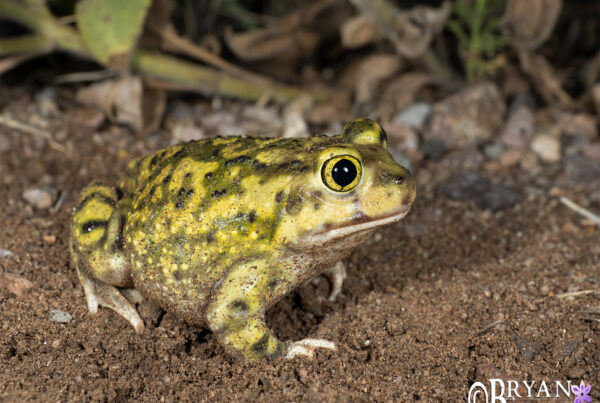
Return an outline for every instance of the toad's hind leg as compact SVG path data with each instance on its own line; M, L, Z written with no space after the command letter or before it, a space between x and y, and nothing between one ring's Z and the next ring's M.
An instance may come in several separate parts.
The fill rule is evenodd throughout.
M144 328L144 324L133 303L129 301L117 287L128 289L133 287L129 263L123 251L123 228L127 212L132 204L129 197L118 200L115 189L94 182L83 190L72 219L71 254L86 295L89 310L93 314L97 312L98 306L104 306L113 310L130 322L137 332L141 332Z
M255 260L233 268L219 284L214 291L206 312L206 322L226 348L239 353L249 359L273 358L279 356L290 358L301 355L311 357L315 349L320 348L336 350L335 344L329 341L317 339L306 339L295 342L281 342L266 325L264 315L267 308L291 290L299 281L294 271L287 269L281 271L269 269L269 261Z

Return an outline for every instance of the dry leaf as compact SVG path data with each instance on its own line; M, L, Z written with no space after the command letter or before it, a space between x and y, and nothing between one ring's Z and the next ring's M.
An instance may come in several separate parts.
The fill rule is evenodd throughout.
M301 9L286 17L279 20L267 27L239 33L234 33L230 27L226 28L224 35L226 43L237 57L245 61L257 61L282 57L286 59L296 59L314 51L321 39L319 34L308 26L325 10L337 2L331 0L321 1Z
M34 285L33 283L26 279L9 273L4 272L0 272L0 285L8 290L18 296L22 296L23 293Z
M352 18L345 21L340 30L341 42L345 48L356 48L375 42L380 36L377 30L368 16L362 14L356 17Z
M421 55L428 47L435 35L441 31L445 24L450 12L450 3L446 1L438 8L426 6L417 6L409 11L400 13L396 18L396 22L397 38L394 42L399 53L408 58L415 58Z
M563 90L558 80L555 76L552 67L543 56L534 54L524 49L519 49L518 54L521 68L531 79L537 91L547 104L553 104L557 102L567 106L572 106L574 103L573 99Z
M362 14L368 16L375 28L383 36L389 39L395 46L398 53L409 58L415 58L419 56L428 48L431 41L442 29L450 13L450 2L444 1L439 8L420 5L405 11L397 9L391 2L384 0L352 0L353 4L360 10Z
M353 64L349 70L345 72L340 81L341 85L347 88L353 88L355 95L355 100L358 104L373 99L380 83L384 80L391 77L399 71L401 67L401 60L396 54L381 54L369 56Z
M533 50L543 43L550 35L554 27L561 10L562 4L562 0L508 0L502 20L502 33L508 40L510 44L518 48Z
M142 104L142 83L139 77L128 76L121 78L108 80L85 87L81 88L78 92L76 98L78 101L86 105L99 107L106 115L113 122L127 125L136 131L140 131L143 127Z

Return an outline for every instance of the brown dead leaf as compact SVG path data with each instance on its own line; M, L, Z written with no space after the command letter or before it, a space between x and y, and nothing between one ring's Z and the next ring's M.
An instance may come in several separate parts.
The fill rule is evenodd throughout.
M166 102L164 91L158 89L144 88L141 79L136 76L127 76L103 81L80 89L75 98L84 105L97 107L101 109L109 120L115 123L127 125L137 132L149 132L157 128L161 121Z
M547 104L561 103L565 106L573 106L574 100L563 90L559 81L556 77L551 66L543 56L534 54L524 49L519 49L518 54L521 68L531 79L537 91Z
M241 33L234 33L230 27L226 28L225 33L225 39L229 47L237 57L245 61L255 61L269 59L279 56L285 53L294 53L292 54L311 52L314 50L318 42L318 38L315 34L308 31L297 31L288 27L277 26L263 28Z
M140 131L143 127L142 104L142 83L140 77L130 76L105 81L81 88L78 92L76 98L78 101L86 105L99 107L106 115L113 122L130 126L134 131Z
M408 58L415 58L421 55L428 48L433 37L441 31L450 13L450 2L444 1L439 8L421 5L416 6L406 11L400 10L391 2L384 0L352 0L352 2L364 15L368 16L375 28L383 36L389 39L395 45L397 52Z
M230 27L226 28L224 35L225 41L234 54L239 58L245 61L257 61L277 58L296 59L314 51L320 40L320 35L309 26L322 12L336 3L334 0L323 0L301 9L288 16L276 21L267 27L239 33L234 33Z
M25 291L33 286L34 284L28 280L22 277L12 274L5 272L0 272L0 286L4 287L10 292L18 296L22 296Z
M362 14L358 16L347 20L341 25L340 33L342 45L346 48L357 48L374 42L381 36L368 16Z
M510 44L518 48L533 50L543 43L550 35L554 27L561 10L562 4L562 0L508 0L502 21L502 33L508 40Z
M358 103L366 102L375 98L374 94L379 85L382 81L391 77L401 69L401 60L396 54L379 54L369 56L353 64L344 74L340 80L340 84L344 87L354 89L355 101Z
M399 14L396 18L396 22L397 38L394 42L399 53L409 58L415 58L421 55L428 47L435 35L439 33L445 24L450 12L450 2L446 1L438 8L423 6L417 6L410 10Z

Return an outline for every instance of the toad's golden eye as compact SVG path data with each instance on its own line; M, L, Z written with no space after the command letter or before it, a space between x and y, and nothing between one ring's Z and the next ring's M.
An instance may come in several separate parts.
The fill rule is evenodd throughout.
M359 183L362 173L362 169L360 161L355 157L348 155L340 155L327 160L323 165L321 175L323 181L328 188L337 192L347 192L353 190Z

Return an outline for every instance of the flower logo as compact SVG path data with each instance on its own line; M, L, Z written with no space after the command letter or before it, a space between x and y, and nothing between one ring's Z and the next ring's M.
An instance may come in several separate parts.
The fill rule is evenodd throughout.
M575 398L573 403L579 403L592 402L592 400L590 396L589 395L591 388L591 384L586 387L584 381L582 380L579 386L579 387L575 385L572 386L572 390L576 397Z

